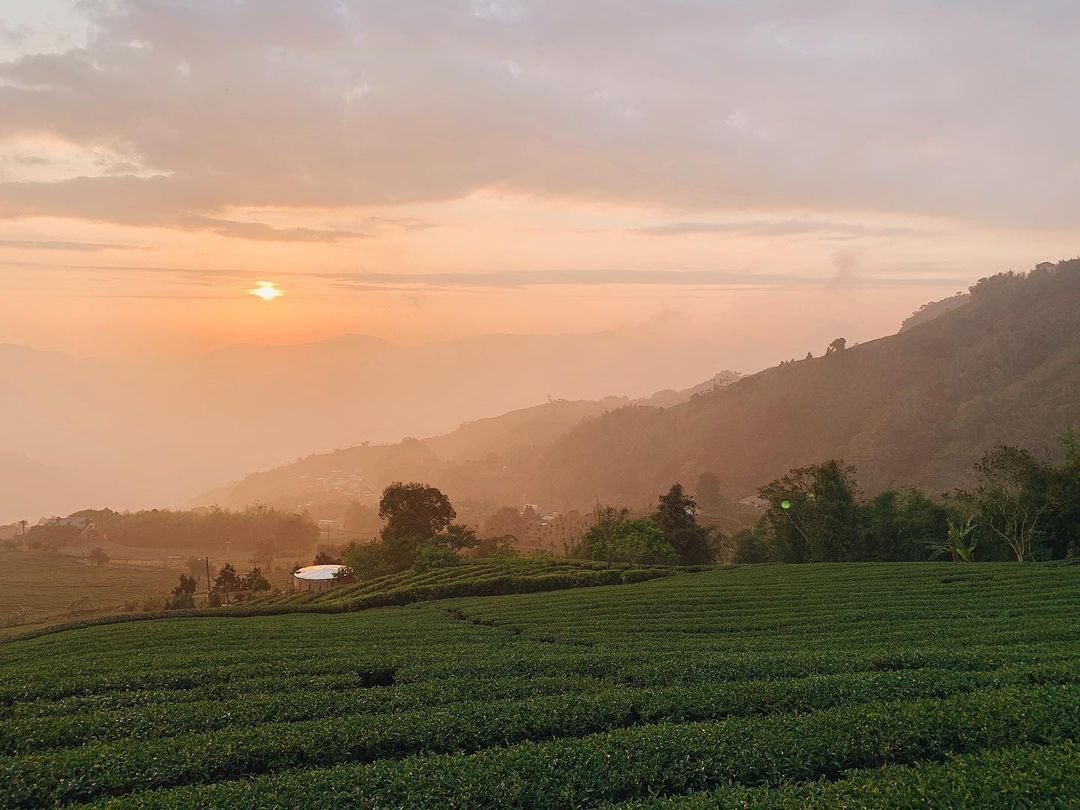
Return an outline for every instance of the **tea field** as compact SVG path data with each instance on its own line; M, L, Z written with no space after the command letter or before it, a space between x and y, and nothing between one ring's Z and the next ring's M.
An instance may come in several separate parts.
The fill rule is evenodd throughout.
M0 806L97 805L119 807L920 807L1067 807L1080 805L1080 564L839 564L740 567L674 575L637 583L500 596L445 599L355 612L163 619L85 628L0 644Z
M425 571L408 570L353 584L343 585L321 593L287 592L260 597L245 603L247 608L264 607L310 608L317 610L355 610L461 596L510 594L638 582L672 575L677 571L703 570L711 566L683 568L551 558L512 558L467 560L457 565Z

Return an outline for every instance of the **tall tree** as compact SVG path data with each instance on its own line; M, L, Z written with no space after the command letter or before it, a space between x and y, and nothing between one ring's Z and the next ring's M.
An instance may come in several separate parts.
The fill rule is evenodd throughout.
M437 488L419 483L405 483L395 482L385 488L379 506L379 517L387 521L379 534L385 542L411 537L430 538L440 533L455 519L456 513L447 497Z
M675 483L666 494L660 497L657 510L652 517L665 539L675 550L678 555L680 563L688 565L707 563L710 558L707 530L697 522L698 507L696 501L685 492L681 484Z
M1071 429L1061 438L1065 454L1064 463L1050 472L1050 489L1053 506L1046 519L1043 530L1043 543L1050 557L1060 559L1070 556L1080 556L1080 435Z
M801 562L857 559L860 554L858 523L858 489L854 478L855 468L838 460L830 460L820 464L791 470L788 474L759 489L759 496L770 503L762 521L767 524L776 547L775 551L780 560L792 562Z
M1037 543L1053 506L1052 489L1053 471L1026 450L1009 446L998 446L986 452L975 468L977 483L974 491L957 493L960 499L968 502L973 509L977 521L1008 546L1017 562L1033 559Z

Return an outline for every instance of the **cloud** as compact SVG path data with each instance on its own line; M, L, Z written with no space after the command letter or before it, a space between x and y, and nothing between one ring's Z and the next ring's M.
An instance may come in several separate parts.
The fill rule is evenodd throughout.
M366 234L357 231L316 229L301 227L278 228L256 222L244 222L192 215L181 218L180 222L194 230L208 230L220 236L233 237L259 241L310 242L336 242L347 239L366 238Z
M358 290L391 287L397 289L441 289L516 288L550 286L672 286L698 288L761 288L765 287L798 288L834 286L840 275L845 285L882 288L934 285L965 285L969 282L961 277L947 278L905 274L861 274L856 279L854 275L855 263L847 263L831 277L816 277L793 273L764 273L716 270L710 271L630 270L565 270L507 271L464 273L387 273L365 272L339 274L321 273L316 275L334 286ZM312 274L304 274L305 278L317 277Z
M650 236L676 236L706 234L727 234L734 233L761 236L779 236L820 234L832 237L847 237L852 238L873 236L902 237L933 235L934 231L917 228L893 226L869 226L850 223L804 220L784 220L780 221L734 222L708 222L680 221L631 229L633 233Z
M936 267L894 268L888 273L876 271L854 273L861 265L852 254L840 253L834 258L832 275L820 276L782 272L768 273L728 270L679 271L610 269L416 273L402 272L340 272L319 270L275 273L274 278L295 288L301 286L315 294L336 295L341 292L398 291L417 295L420 301L423 293L562 286L603 288L612 286L679 287L694 289L826 288L840 286L874 288L892 288L933 286L966 287L971 281L951 268ZM58 272L87 271L105 274L149 275L177 283L205 287L233 286L253 281L251 271L225 268L192 268L148 265L50 264L0 260L0 267L34 268L36 272Z
M66 241L34 240L0 240L0 248L6 248L36 250L49 250L94 252L108 250L126 250L137 249L136 246L119 244Z
M621 2L421 0L405 4L376 0L309 0L300 14L289 0L175 3L156 0L81 3L92 24L85 46L56 53L32 53L0 65L0 140L38 134L108 152L141 172L54 182L0 183L0 216L48 215L183 228L197 218L226 221L229 208L388 205L459 198L480 190L657 206L674 210L853 210L939 216L988 225L1080 226L1080 178L1072 136L1080 127L1072 77L1080 71L1080 51L1074 41L1080 6L1052 0L1038 5L907 0L861 4L783 0L766 4ZM354 235L236 223L208 227L238 238L326 241ZM807 223L761 225L760 233L806 233Z

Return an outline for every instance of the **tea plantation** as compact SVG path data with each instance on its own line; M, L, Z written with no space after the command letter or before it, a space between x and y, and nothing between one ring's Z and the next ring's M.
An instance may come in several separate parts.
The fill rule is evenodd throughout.
M676 575L639 583L502 596L459 598L344 613L167 619L85 628L0 645L0 806L98 805L124 807L912 807L1068 807L1080 805L1080 564L840 564L742 567Z

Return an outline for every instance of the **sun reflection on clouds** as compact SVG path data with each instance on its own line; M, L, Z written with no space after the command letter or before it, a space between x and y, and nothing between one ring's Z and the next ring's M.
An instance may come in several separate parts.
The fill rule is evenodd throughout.
M265 301L276 299L284 294L282 290L278 288L274 282L268 281L258 281L255 287L245 291L249 294L260 298Z

